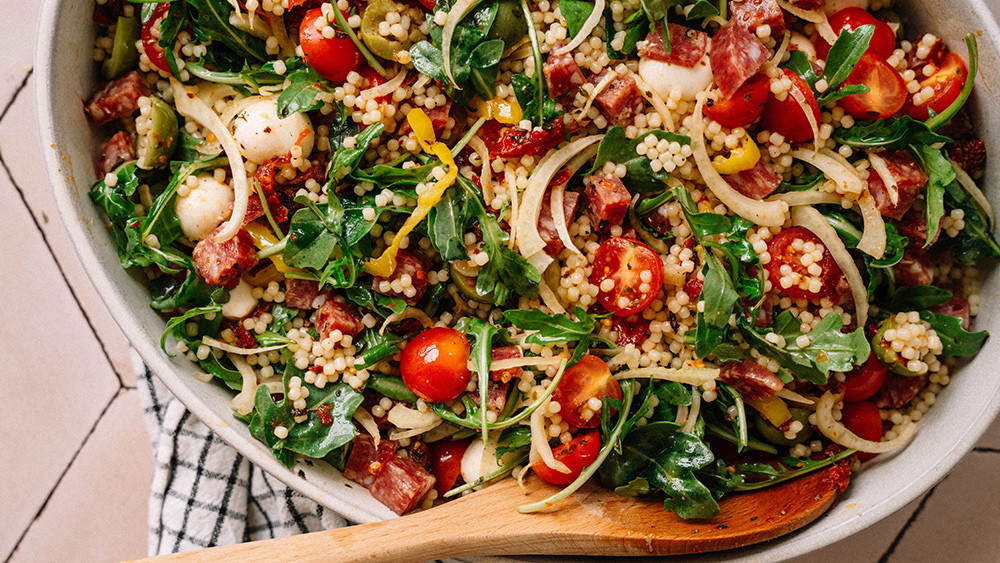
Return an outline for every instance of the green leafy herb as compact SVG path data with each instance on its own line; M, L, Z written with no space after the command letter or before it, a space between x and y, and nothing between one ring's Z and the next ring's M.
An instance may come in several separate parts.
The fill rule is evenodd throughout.
M922 320L929 322L942 342L943 350L942 355L948 357L962 357L976 355L984 344L989 335L987 331L971 332L966 331L962 325L964 319L951 315L931 313L923 310L920 314Z
M418 398L406 385L400 377L375 373L370 375L366 383L366 387L379 394L394 400L401 401L411 404L417 404Z
M964 221L966 226L960 233L955 242L954 256L960 262L967 263L972 262L984 257L1000 257L1000 246L997 242L993 233L993 226L988 214L958 181L954 181L946 187L946 200L950 208L964 210L965 214Z
M238 29L230 23L230 15L233 11L232 5L226 0L183 0L191 9L189 13L192 31L199 43L213 42L213 48L220 44L230 49L239 57L263 63L270 58L266 51L264 41ZM172 44L166 49L172 50Z
M849 95L870 92L869 87L862 85L854 85L842 86L844 82L851 74L861 57L867 50L871 39L874 33L875 26L870 24L864 24L852 30L841 30L837 39L831 47L828 54L822 76L827 81L828 87L826 91L818 97L817 102L821 105L826 105Z
M578 305L573 312L578 320L574 321L564 314L554 313L550 314L537 310L513 309L504 311L503 316L519 329L536 331L526 338L527 343L546 346L555 344L574 343L576 347L571 364L588 351L594 342L600 342L612 347L615 345L608 340L595 334L598 318L589 314Z
M944 196L947 186L956 180L956 174L948 158L942 149L937 149L925 144L913 144L911 148L928 177L925 193L925 216L927 233L938 233L941 219L945 214L944 201ZM931 244L933 237L928 236L924 246L925 248Z
M630 191L642 193L663 191L664 184L671 174L665 170L654 171L648 158L643 154L638 154L635 149L643 143L648 135L652 135L657 139L686 145L690 143L689 137L657 129L630 140L626 138L623 126L615 126L607 131L598 148L598 152L589 174L593 175L602 169L605 163L610 162L626 166L625 182Z
M587 0L560 0L559 6L560 12L566 21L568 30L567 37L575 38L582 28L585 22L591 14L595 6L594 2Z
M914 286L905 286L897 289L891 300L880 307L885 310L892 312L917 311L928 309L943 304L953 297L953 293L948 290L929 285L918 285Z
M860 122L849 128L839 128L834 131L834 137L837 142L859 148L868 148L883 147L890 151L899 150L915 144L933 145L931 144L950 142L950 138L935 133L924 123L907 116L902 116L867 122Z
M472 337L474 341L471 351L471 360L477 374L480 410L480 424L481 438L485 444L488 440L488 424L486 416L490 375L490 367L492 359L492 345L493 337L499 332L498 328L491 323L474 317L465 317L456 324L456 329Z
M925 123L932 132L947 123L956 115L968 99L972 91L978 70L978 46L975 34L970 32L965 36L965 40L968 51L968 77L964 83L959 95L946 109L939 114L929 117Z
M749 491L758 490L779 484L802 476L809 473L832 466L858 452L854 449L847 449L839 453L824 459L817 460L787 457L777 467L767 464L739 464L734 467L736 473L745 476L743 482L734 484L731 490L740 491Z
M359 370L368 368L390 357L399 352L399 345L404 339L400 336L388 330L383 332L374 327L364 329L354 341L358 349L356 355L355 368Z

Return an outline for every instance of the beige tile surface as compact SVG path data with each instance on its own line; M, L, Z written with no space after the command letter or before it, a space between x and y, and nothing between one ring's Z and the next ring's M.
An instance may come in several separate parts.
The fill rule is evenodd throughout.
M28 532L11 562L65 561L114 561L143 556L146 552L147 498L153 462L144 426L135 423L142 417L136 391L122 390L102 418L95 431L54 492L45 510Z
M43 2L39 0L17 1L7 0L2 3L4 16L3 33L0 33L0 52L4 53L0 70L0 103L5 103L26 77L26 73L32 66L37 29L35 25Z

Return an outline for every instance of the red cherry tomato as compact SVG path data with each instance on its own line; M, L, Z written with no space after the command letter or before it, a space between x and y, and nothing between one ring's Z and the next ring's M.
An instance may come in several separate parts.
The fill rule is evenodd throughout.
M566 485L572 483L586 467L593 463L600 451L601 444L599 432L595 431L577 437L567 444L561 445L553 449L553 454L556 460L562 462L570 469L570 473L563 473L551 468L541 460L536 461L531 467L542 480L554 485Z
M170 8L170 3L161 3L156 5L152 15L148 21L142 25L141 34L141 40L144 52L152 65L157 69L165 71L169 71L169 66L165 56L164 48L159 46L159 37L153 35L152 31L154 27L159 28L160 23L166 16Z
M433 10L436 4L436 0L417 0L419 4L425 8L427 10Z
M965 62L957 53L950 53L944 58L943 63L937 72L920 82L920 89L918 93L930 86L932 92L930 98L920 105L914 105L912 95L908 97L901 111L906 115L918 120L925 121L929 116L929 110L933 110L937 114L942 112L950 106L959 96L968 74Z
M882 420L877 407L871 401L859 401L857 402L846 402L841 411L842 416L841 422L846 428L859 437L869 441L880 442L882 435ZM858 453L858 459L865 462L876 454L866 453Z
M862 84L869 87L870 92L847 96L840 101L841 106L852 116L859 119L872 120L891 117L902 108L907 98L906 84L898 72L884 60L866 52L861 58L855 68L843 84L847 85Z
M326 37L315 26L315 21L323 16L321 8L315 8L306 13L299 28L299 39L306 61L323 77L334 82L344 82L351 71L357 71L361 64L361 53L349 38L336 36L330 39Z
M722 125L731 128L742 127L747 125L759 117L768 99L769 87L769 79L764 74L758 74L753 77L737 90L731 98L725 99L709 100L710 104L706 103L704 110L705 115Z
M615 237L604 241L597 250L589 282L600 288L605 280L611 280L614 286L608 290L600 289L597 299L608 311L618 316L627 316L641 311L650 305L659 293L662 286L663 264L660 255L644 244L632 239L621 237ZM645 272L649 272L648 279L644 280Z
M828 250L824 248L822 257L817 263L822 271L816 276L808 271L809 267L802 262L802 258L805 253L804 249L797 245L796 240L802 240L804 245L810 242L817 245L822 244L821 240L813 233L805 228L795 227L779 232L768 245L770 260L767 265L772 285L775 289L781 291L794 298L815 299L829 295L842 275L841 271ZM781 285L780 280L787 275L807 277L819 277L823 282L820 290L815 292L801 287L796 283L786 288ZM790 273L784 269L785 265L791 268Z
M865 9L857 7L849 7L835 13L829 19L829 23L835 33L839 35L842 30L852 31L863 25L873 25L875 29L868 48L866 52L885 60L892 54L896 46L896 37L891 27L885 22L876 18ZM821 38L816 41L817 56L821 59L826 59L831 45Z
M875 395L885 383L887 375L887 369L876 357L872 351L869 358L865 363L848 374L843 390L845 401L860 401L868 399Z
M400 369L404 383L419 397L431 402L448 402L458 397L468 386L471 376L468 366L471 350L469 342L463 334L455 329L444 327L434 327L417 334L407 345L402 354Z
M441 496L453 488L461 472L461 460L471 441L471 437L460 440L445 439L429 444L431 470L436 479L435 488Z
M761 124L766 129L783 135L786 140L793 142L805 142L813 139L814 133L806 114L799 103L790 92L784 100L779 101L771 90L762 114ZM789 69L783 69L784 73L792 82L792 88L800 93L811 109L817 126L821 123L819 106L808 84L800 77Z
M615 316L611 319L613 330L619 334L615 343L621 346L630 345L637 346L647 339L650 334L649 328L650 323L640 315L635 314L627 317L621 317Z
M593 428L599 424L599 417L588 404L592 397L600 400L606 397L621 399L623 395L620 385L605 362L596 356L587 354L583 356L576 364L566 370L552 396L552 400L560 405L559 415L570 424L579 428Z

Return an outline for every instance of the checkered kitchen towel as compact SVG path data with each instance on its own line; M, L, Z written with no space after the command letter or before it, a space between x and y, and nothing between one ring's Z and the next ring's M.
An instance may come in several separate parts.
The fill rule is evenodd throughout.
M150 432L155 461L149 511L149 555L155 555L285 536L343 526L347 523L340 516L295 492L251 463L212 433L209 428L191 414L145 367L140 365L138 387Z

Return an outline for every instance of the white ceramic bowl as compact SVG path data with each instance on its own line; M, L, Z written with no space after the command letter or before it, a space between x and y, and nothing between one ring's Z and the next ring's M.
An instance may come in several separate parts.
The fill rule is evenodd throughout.
M298 465L289 471L229 413L230 391L219 385L203 383L192 377L196 367L181 357L169 358L157 345L165 322L150 306L146 285L121 269L115 254L114 244L101 215L86 194L94 179L93 158L96 140L82 110L84 101L95 89L94 64L91 58L95 33L89 0L47 0L43 9L36 58L35 69L41 136L48 172L63 220L90 276L111 312L149 367L190 410L243 455L296 490L356 522L370 522L395 516L362 488L346 481L337 471L325 466ZM697 560L781 560L815 550L860 531L904 506L944 477L972 446L1000 410L1000 379L995 376L1000 356L1000 310L989 307L1000 295L1000 277L993 271L982 286L983 308L975 326L993 331L994 337L969 365L960 370L924 419L913 442L896 456L881 456L868 465L829 514L799 532L768 544L702 557ZM995 95L990 85L1000 84L1000 30L983 0L921 1L896 0L911 7L904 11L914 29L932 31L964 54L962 38L967 31L980 31L980 77L971 103L979 131L992 150L1000 146L1000 104L990 101ZM1000 179L1000 158L988 160L987 179ZM1000 193L987 185L985 190L995 208L1000 208Z

